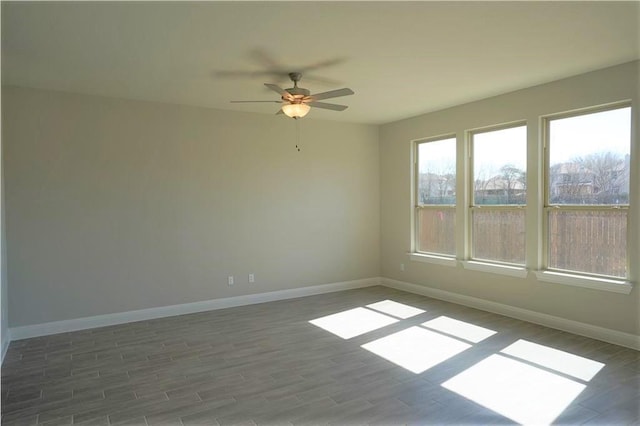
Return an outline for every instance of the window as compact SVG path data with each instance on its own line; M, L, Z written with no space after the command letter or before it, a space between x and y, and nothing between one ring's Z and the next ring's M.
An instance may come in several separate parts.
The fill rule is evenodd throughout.
M520 125L515 127L479 131L471 133L472 167L472 181L470 186L472 193L470 211L471 229L471 259L522 265L525 261L525 218L526 192L526 126Z
M547 269L621 278L627 278L627 223L629 204L631 107L624 107L547 119L545 220L546 254Z
M416 170L415 174L416 182L415 186L416 190L416 229L415 244L417 252L428 253L449 256L455 256L455 234L456 174L456 140L453 136L445 139L417 142L416 147Z

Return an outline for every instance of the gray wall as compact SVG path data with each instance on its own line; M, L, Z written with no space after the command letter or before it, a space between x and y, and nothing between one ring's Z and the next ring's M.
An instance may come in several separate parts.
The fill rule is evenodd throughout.
M9 343L8 301L8 293L7 270L6 262L5 217L4 184L4 172L2 154L2 144L0 141L0 282L1 284L0 291L0 353L3 360Z
M640 293L637 287L640 276L640 195L637 191L640 187L639 170L640 147L637 126L640 121L638 83L639 68L638 61L523 90L385 125L380 129L381 187L381 269L384 277L440 289L629 333L640 334ZM541 259L540 227L541 211L535 207L542 198L541 175L540 116L619 101L632 99L635 127L632 131L632 179L636 192L632 194L630 216L630 278L637 283L630 295L626 295L537 281L533 273L524 280L490 273L466 270L460 265L452 267L410 261L407 254L411 249L412 232L411 167L412 140L456 132L458 139L458 167L465 163L464 135L466 130L520 120L528 120L528 160L527 268L538 269ZM465 202L458 206L457 241L459 248L464 238L464 220ZM461 195L465 190L465 181L459 179L457 191ZM400 263L407 265L404 272L400 270Z
M378 127L306 119L300 121L301 152L296 151L296 122L287 118L11 87L2 91L5 155L7 246L10 312L9 322L12 327L60 320L379 276L379 160ZM236 286L227 286L227 275L235 275ZM257 283L247 284L248 273L255 273Z
M10 313L9 323L11 327L203 300L380 276L449 291L625 332L640 334L640 293L636 286L629 296L537 281L532 273L525 279L409 261L407 254L411 248L411 140L455 131L461 139L467 129L525 119L529 122L529 206L541 197L540 177L539 116L632 98L636 123L640 122L637 62L590 73L378 127L304 119L299 122L303 151L296 152L295 122L286 118L19 88L2 88L7 257ZM630 226L631 279L638 283L640 271L640 194L633 193ZM527 212L527 266L535 270L540 261L538 227L542 213L531 206ZM640 158L638 131L633 129L632 158ZM637 189L640 185L638 161L632 165L632 179ZM255 272L258 283L249 286L245 275ZM226 275L236 275L237 285L228 287ZM2 297L2 311L5 316L7 297Z

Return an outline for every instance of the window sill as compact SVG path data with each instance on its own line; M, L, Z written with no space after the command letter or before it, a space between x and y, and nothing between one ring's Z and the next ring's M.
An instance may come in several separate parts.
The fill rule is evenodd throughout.
M411 261L414 261L426 263L431 263L441 265L449 266L453 266L453 267L457 266L457 261L455 258L449 257L426 254L420 253L408 253Z
M538 280L553 283L575 286L592 289L627 294L631 292L633 285L628 281L602 278L592 277L552 271L534 271Z
M476 261L462 261L465 269L499 274L522 278L526 278L528 273L527 269L524 267L506 265Z

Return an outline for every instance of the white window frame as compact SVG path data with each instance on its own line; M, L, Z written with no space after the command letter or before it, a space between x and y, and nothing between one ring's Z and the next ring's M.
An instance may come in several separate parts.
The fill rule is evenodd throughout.
M457 155L457 138L455 133L446 134L412 141L413 145L413 154L414 158L413 167L413 198L414 202L413 211L413 230L412 234L413 248L410 259L415 261L438 264L448 266L457 266L456 253L456 230L454 225L454 254L434 252L419 251L419 237L420 233L419 216L420 210L426 209L435 210L447 210L452 211L455 218L456 214L458 196L456 191L456 204L440 204L442 205L430 204L424 205L419 203L419 179L420 175L419 164L419 146L423 144L441 141L451 139L455 141L455 150L456 154L455 171L456 181L458 178Z
M632 288L629 278L630 262L629 250L631 234L630 235L629 216L630 204L622 205L576 205L550 204L550 122L559 119L575 117L629 107L631 111L631 121L633 127L633 109L632 104L629 100L620 102L586 108L555 114L546 115L542 117L543 136L543 187L542 214L542 245L543 266L541 271L536 271L537 280L543 281L622 293L629 294ZM558 269L549 267L550 260L549 245L549 212L554 211L590 211L597 212L616 211L625 210L627 219L626 252L626 265L627 277L621 277L578 271ZM630 180L629 194L635 190L634 182Z
M463 262L464 267L468 269L499 273L500 274L522 277L526 277L527 273L526 264L526 246L525 249L525 257L522 263L515 263L474 257L473 248L474 243L473 226L473 212L482 210L486 211L490 210L497 211L525 211L525 242L526 240L526 216L527 204L509 205L476 205L475 200L474 141L474 135L513 128L519 127L523 127L527 130L528 123L525 119L512 122L469 130L466 132L468 144L469 159L468 166L468 194L469 206L468 204L466 245L468 249L468 260ZM527 152L528 138L526 139L525 152Z

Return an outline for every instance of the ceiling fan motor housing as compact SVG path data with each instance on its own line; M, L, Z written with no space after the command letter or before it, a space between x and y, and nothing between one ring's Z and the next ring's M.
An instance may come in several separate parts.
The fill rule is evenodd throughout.
M310 91L307 89L296 87L292 87L294 88L290 88L286 89L286 92L292 96L285 96L287 95L282 96L282 100L287 101L292 101L291 97L293 97L293 101L300 101L300 102L305 98L309 96L310 96Z
M291 97L284 95L282 98L283 101L287 101L297 103L301 103L305 97L310 96L310 91L307 89L298 87L298 83L302 77L302 74L298 72L293 72L288 74L290 78L294 83L294 87L285 90L291 95ZM293 97L293 99L290 98Z

